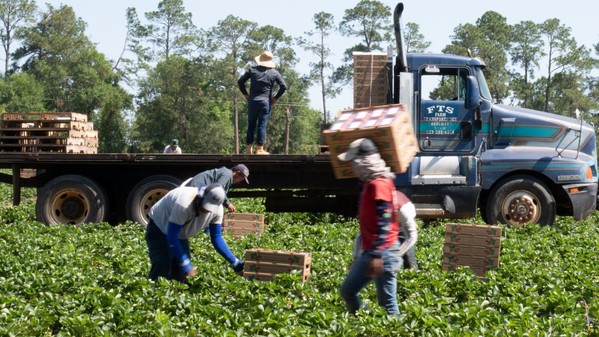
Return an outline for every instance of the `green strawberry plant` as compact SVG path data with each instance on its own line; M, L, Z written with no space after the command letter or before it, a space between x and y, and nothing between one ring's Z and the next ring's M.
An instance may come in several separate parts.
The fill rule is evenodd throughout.
M338 292L351 259L351 248L357 229L357 221L328 214L267 214L264 234L225 238L235 254L242 256L246 249L265 248L312 253L311 275L308 282L302 282L299 273L280 274L271 282L251 281L235 275L211 246L208 237L203 234L191 239L192 257L199 271L198 276L186 284L161 280L153 282L147 278L149 263L143 227L130 221L114 227L104 223L75 226L45 226L34 219L34 196L14 208L10 203L10 186L0 183L0 336L375 336L599 336L599 240L598 213L579 223L561 217L553 227L526 226L520 228L504 226L499 268L488 272L486 279L479 279L466 267L452 273L441 271L444 222L440 220L421 227L416 251L420 266L420 271L404 270L398 274L398 296L401 314L391 318L377 305L374 286L370 285L361 293L370 309L354 316L347 313ZM235 206L242 212L265 213L260 199L238 199ZM469 219L463 222L474 223L481 220Z

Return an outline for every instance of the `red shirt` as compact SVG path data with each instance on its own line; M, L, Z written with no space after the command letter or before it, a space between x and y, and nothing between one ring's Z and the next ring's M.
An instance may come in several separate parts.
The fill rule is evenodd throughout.
M392 179L384 178L378 178L364 184L361 194L360 199L358 218L360 226L362 248L366 251L377 249L385 249L389 247L398 240L399 224L397 216L397 212L393 209L393 195L395 192L395 187ZM376 201L386 201L391 210L387 210L392 214L392 219L386 236L382 245L375 247L374 243L379 237L379 229L377 224Z

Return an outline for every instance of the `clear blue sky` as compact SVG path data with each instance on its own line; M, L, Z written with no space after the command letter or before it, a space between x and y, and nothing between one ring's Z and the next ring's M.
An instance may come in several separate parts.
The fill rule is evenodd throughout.
M558 18L564 26L571 27L571 33L578 43L590 48L599 42L599 21L596 16L599 11L599 2L588 0L555 1L523 0L462 0L438 1L406 0L403 18L403 23L412 22L417 23L426 40L432 42L429 52L440 52L449 41L455 27L461 24L474 23L487 11L495 11L507 18L508 24L515 24L521 21L528 20L539 23L551 18ZM192 20L198 28L207 29L216 25L218 21L230 15L255 22L260 25L270 25L281 28L289 35L298 37L313 27L312 18L315 13L323 11L334 15L336 22L340 21L346 9L353 7L360 0L306 0L298 1L280 0L276 1L266 0L252 2L227 0L215 1L183 0L187 11L192 13ZM96 45L98 50L114 61L118 58L123 48L126 29L126 8L135 7L141 19L144 12L155 11L160 0L106 0L100 1L78 0L46 0L37 2L40 7L44 8L46 2L56 6L63 4L73 7L77 16L87 22L87 34ZM335 60L341 63L343 51L356 42L340 35L332 35L329 44ZM352 89L348 88L343 94L334 99L328 99L328 107L333 112L350 107L352 103ZM300 60L298 71L304 73L308 71L309 55L298 49ZM321 110L321 100L317 89L312 89L310 95L312 107ZM398 1L382 0L381 2L394 9ZM390 16L389 23L393 22Z

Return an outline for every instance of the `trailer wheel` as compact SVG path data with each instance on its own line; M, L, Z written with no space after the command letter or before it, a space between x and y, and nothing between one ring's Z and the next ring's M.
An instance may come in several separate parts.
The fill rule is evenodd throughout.
M83 176L77 175L64 175L53 179L44 186L38 190L36 206L36 218L47 225L66 224L78 225L84 223L98 223L104 221L105 216L108 212L108 206L106 194L103 188L92 180Z
M181 185L181 181L173 176L165 175L156 175L145 178L137 184L128 195L126 208L127 212L127 219L131 220L146 226L149 222L148 213L151 207L159 200L171 190Z
M556 215L556 205L555 200L544 183L538 179L533 177L520 175L512 178L494 187L489 195L486 207L486 218L489 224L493 224L502 223L516 226L520 226L531 223L535 223L544 226L549 226L554 223Z

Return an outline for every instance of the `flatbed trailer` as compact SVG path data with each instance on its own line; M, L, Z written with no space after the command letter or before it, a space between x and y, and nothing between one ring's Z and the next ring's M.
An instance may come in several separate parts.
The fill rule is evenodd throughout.
M328 154L308 155L269 155L265 156L197 154L119 154L109 153L83 154L43 152L0 152L0 168L9 169L11 173L0 173L0 182L13 184L13 205L21 203L21 188L37 188L36 217L47 224L97 222L105 221L115 225L128 220L146 223L148 210L161 196L187 179L202 171L223 166L231 167L239 163L245 164L250 170L249 184L233 185L229 194L230 198L250 197L263 198L267 212L330 212L347 215L355 215L358 189L356 179L335 179Z

